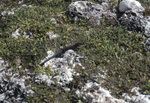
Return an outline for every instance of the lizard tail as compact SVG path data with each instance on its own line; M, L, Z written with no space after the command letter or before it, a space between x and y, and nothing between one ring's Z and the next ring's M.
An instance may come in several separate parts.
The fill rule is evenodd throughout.
M40 66L42 66L48 61L53 58L53 56L47 59L41 63L40 62Z

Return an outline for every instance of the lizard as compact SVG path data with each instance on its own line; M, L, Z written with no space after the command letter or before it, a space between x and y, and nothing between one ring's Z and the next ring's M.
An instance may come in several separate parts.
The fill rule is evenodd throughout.
M40 66L42 66L48 61L53 58L57 58L62 56L60 55L62 55L67 51L71 49L74 50L79 46L84 44L79 42L77 43L76 43L73 45L66 47L65 47L61 49L52 56L48 58L44 61L41 63L40 62Z

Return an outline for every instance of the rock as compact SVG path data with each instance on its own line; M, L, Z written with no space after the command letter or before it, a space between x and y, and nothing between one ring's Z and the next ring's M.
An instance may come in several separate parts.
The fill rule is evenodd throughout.
M12 33L12 37L18 38L20 35L19 30L21 29L15 29L17 30Z
M0 70L0 103L27 103L26 100L25 96L35 93L31 90L27 89L27 87L25 85L25 80L27 80L32 77L28 76L20 76L19 73L14 72L14 70L7 65L5 65L9 63L5 63L3 60L0 60L0 67L1 65Z
M123 100L119 99L117 99L111 96L110 92L101 87L101 86L100 84L89 81L87 81L87 82L81 89L81 91L77 90L76 93L80 98L82 96L86 101L87 99L88 103L127 103Z
M124 94L124 97L127 102L128 103L150 103L150 95L144 95L139 92L142 91L139 87L135 87L130 91L136 94L134 95L131 97L130 97L126 94Z
M150 38L149 38L140 44L144 45L142 46L145 46L150 52Z
M50 21L55 24L57 24L57 22L55 18L51 18L51 20Z
M1 94L0 95L0 101L4 101L5 97L5 94L3 93Z
M22 8L26 8L24 7L29 8L33 7L31 6L33 5L29 5L27 6L26 4L22 4L24 5L20 5L22 6L18 8L10 8L12 9L8 8L7 8L2 12L1 13L2 16L10 15L14 15L16 11L20 10ZM25 0L23 0L23 1L24 1ZM20 3L21 3L21 2L20 1Z
M124 26L125 26L125 28L131 31L135 31L140 33L144 31L144 27L142 23L142 18L144 17L140 16L137 16L136 13L135 13L131 11L127 12L125 12L119 19L120 24Z
M59 37L59 35L58 34L54 34L54 32L48 32L46 33L50 39L53 39Z
M131 11L127 11L129 12L126 12L118 19L120 24L122 25L127 29L134 32L137 32L145 36L146 37L150 37L150 17L148 17L144 18L142 15L138 15L135 13Z
M147 37L150 37L150 16L147 17L143 19L144 23L143 25L145 25L144 35Z
M3 16L8 15L13 15L14 13L15 8L13 8L9 11L8 12L8 8L0 14Z
M107 17L109 19L115 18L116 16L116 14L111 12L110 13L109 7L110 6L106 3L102 5L93 3L92 2L84 1L77 1L72 3L68 6L68 10L67 10L69 14L70 15L74 17L76 18L74 19L83 18L87 18L87 19L91 18L93 22L94 20L95 22L93 23L98 23L94 25L100 25L100 22L102 18Z
M119 11L122 12L131 11L136 13L140 13L144 11L145 10L138 1L134 0L124 0L120 2L119 5Z
M107 3L111 1L109 0L96 0L101 3L106 2L107 2Z
M70 68L70 66L68 65L72 64L74 68L77 64L78 65L82 66L80 62L84 57L77 55L73 50L69 50L64 54L63 58L55 58L51 59L43 65L46 67L49 65L51 66L51 73L52 71L55 76L49 76L51 75L47 76L46 74L41 74L36 76L35 81L36 82L40 84L41 83L44 81L46 82L49 87L52 84L54 84L54 80L55 81L62 86L63 86L64 90L68 90L66 91L70 90L66 85L70 83L73 79L73 76L76 76L77 74L74 69ZM47 58L52 56L54 54L50 51L47 52L48 55L44 60Z
M18 38L22 36L23 37L28 38L33 37L33 36L32 32L28 31L26 31L22 34L18 31L20 31L20 28L17 28L19 29L15 29L17 30L12 33L12 37Z

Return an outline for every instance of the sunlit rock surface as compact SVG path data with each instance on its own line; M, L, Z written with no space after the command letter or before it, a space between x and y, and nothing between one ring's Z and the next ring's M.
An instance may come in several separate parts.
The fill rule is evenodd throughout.
M119 11L121 12L125 12L131 10L133 12L139 13L144 11L145 10L138 1L134 0L124 0L120 2L119 5Z

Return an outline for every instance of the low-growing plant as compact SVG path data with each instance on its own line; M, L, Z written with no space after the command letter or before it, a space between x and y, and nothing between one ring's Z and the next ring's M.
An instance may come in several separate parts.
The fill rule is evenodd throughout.
M81 19L76 21L72 18L66 14L67 6L72 2L65 2L65 0L45 0L41 3L40 0L25 0L26 4L30 4L33 6L31 8L25 7L18 9L21 6L17 4L17 0L4 6L9 5L8 11L13 7L17 7L14 10L14 15L6 15L1 17L0 20L0 57L9 62L10 66L22 71L26 68L34 71L38 74L39 73L46 72L48 76L52 76L56 75L51 72L51 67L47 67L44 71L43 68L38 66L40 62L47 55L46 51L49 49L53 50L54 52L59 50L61 46L66 46L74 44L76 42L81 42L85 44L79 47L76 53L86 57L86 60L81 63L86 69L82 69L79 65L74 68L76 72L81 75L74 77L74 80L69 84L70 92L65 92L57 83L53 86L47 86L46 83L39 84L28 82L32 85L31 89L36 93L32 96L27 97L28 103L43 103L56 102L61 103L66 102L68 103L87 102L82 99L76 96L75 91L82 88L89 79L93 78L98 80L97 82L101 83L102 87L106 88L111 91L113 95L117 97L121 97L122 93L128 93L132 95L130 91L133 87L137 86L141 88L145 92L148 94L150 93L150 76L149 72L150 62L149 60L150 54L146 48L140 45L146 38L141 36L140 34L130 32L117 25L116 26L117 22L112 20L108 22L107 18L103 18L101 25L96 27L92 26L87 19ZM11 34L19 28L20 28L20 34L22 34L29 31L33 34L31 38L25 38L21 36L18 38L13 38ZM52 40L49 39L46 33L50 31L59 34L60 37ZM106 72L106 78L102 78L99 76L101 73L100 69ZM55 18L58 24L54 24L51 22L51 18ZM17 67L21 64L22 68ZM0 9L1 13L4 10ZM78 0L71 0L76 1Z

